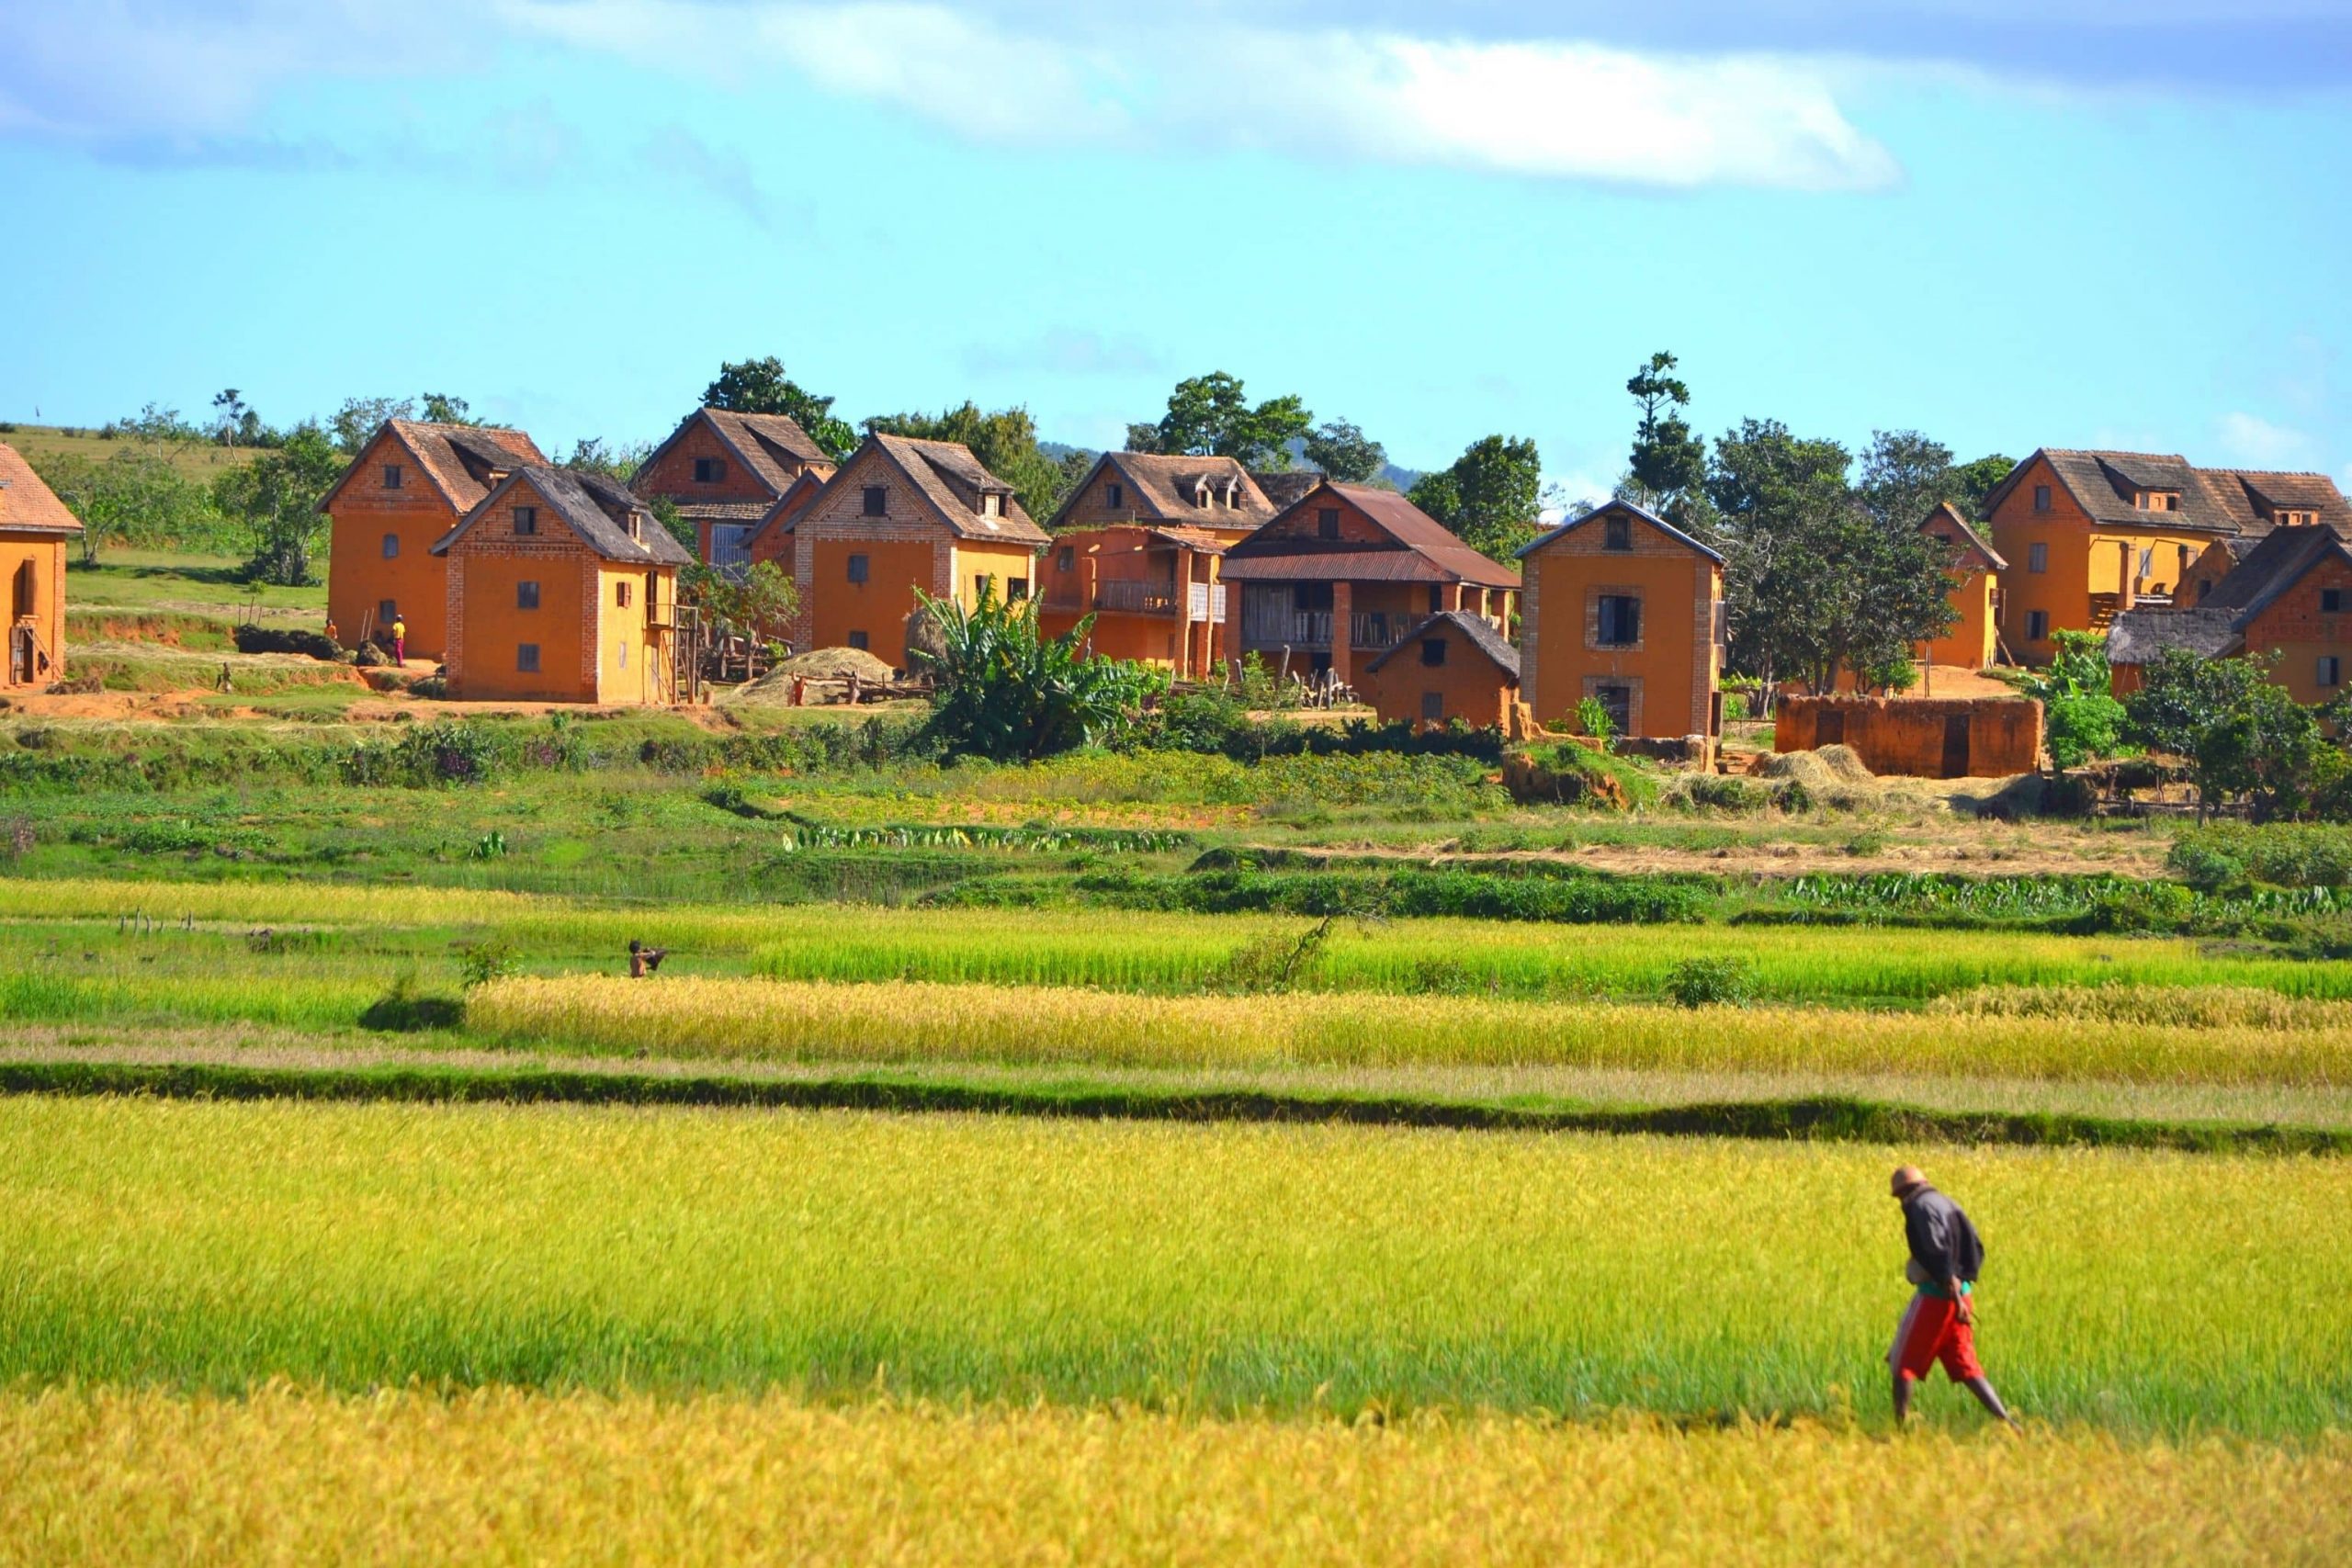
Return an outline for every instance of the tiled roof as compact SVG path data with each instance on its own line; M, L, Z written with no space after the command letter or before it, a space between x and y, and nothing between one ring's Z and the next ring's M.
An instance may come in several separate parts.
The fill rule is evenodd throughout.
M2321 561L2334 556L2352 564L2352 548L2335 530L2327 526L2301 525L2275 528L2248 552L2194 609L2134 609L2118 615L2109 634L2108 656L2113 663L2145 663L2166 647L2184 647L2208 657L2235 651L2253 620Z
M1326 493L1358 509L1401 548L1386 549L1372 546L1334 546L1327 540L1271 536L1264 527L1228 550L1227 574L1274 580L1323 576L1344 581L1458 581L1483 587L1518 589L1521 573L1478 553L1395 491L1344 484L1322 479L1280 515L1286 517L1319 504ZM1321 563L1313 570L1302 570L1309 563Z
M457 425L409 420L390 420L373 436L320 502L319 510L325 513L336 494L356 473L383 431L389 428L415 459L421 470L456 513L462 516L481 502L503 476L528 464L545 465L548 460L526 433L504 427Z
M1368 663L1366 671L1376 671L1401 650L1425 637L1442 626L1450 626L1461 632L1473 646L1506 672L1515 684L1520 678L1520 653L1483 617L1464 611L1445 611L1432 614L1408 630L1400 640Z
M987 469L964 445L875 433L866 437L869 445L877 447L913 481L952 529L963 537L1041 545L1050 543L1050 536L1029 517L1011 486ZM1001 497L1001 514L992 517L981 513L981 498L989 493Z
M435 555L444 554L490 510L492 504L517 483L526 483L583 542L606 560L622 563L685 566L695 558L627 488L603 476L537 464L518 469L472 510L458 526L430 547ZM633 514L639 522L634 537L628 525Z
M640 464L631 483L643 477L679 439L698 423L707 423L720 441L741 463L746 472L764 486L772 496L780 495L791 484L790 464L834 465L834 460L792 418L780 414L748 413L706 406L695 410Z
M2007 570L2007 562L1951 502L1946 501L1939 503L1920 525L1922 533L1939 527L1954 530L1961 550L1958 565L1999 571Z
M1612 499L1575 518L1566 520L1520 548L1516 553L1516 558L1522 558L1590 522L1612 512L1621 511L1637 517L1693 550L1720 564L1724 560L1721 554L1652 512L1635 503L1619 499Z
M1250 470L1250 477L1278 513L1290 509L1324 480L1325 475L1312 469L1291 469L1287 470Z
M2147 530L2164 529L2262 534L2273 526L2275 514L2282 510L2314 511L2323 524L2352 531L2352 512L2333 480L2323 474L2195 468L2179 455L2043 448L2036 452L2086 514L2103 526ZM2147 511L2133 506L2134 492L2175 491L2179 497L2177 511ZM1992 491L1984 503L1987 513L2016 489L2034 465L2030 457Z
M0 530L64 534L82 533L83 525L13 447L0 442Z
M1126 501L1136 520L1231 529L1259 527L1276 515L1276 509L1251 474L1232 457L1107 452L1098 458L1095 472L1107 466L1122 476L1128 491ZM1096 477L1091 471L1053 521L1057 525ZM1221 499L1228 484L1237 490L1235 504L1227 507ZM1194 499L1203 482L1208 487L1209 503L1197 505Z
M775 502L756 501L674 502L677 513L686 520L719 522L759 522L769 513Z

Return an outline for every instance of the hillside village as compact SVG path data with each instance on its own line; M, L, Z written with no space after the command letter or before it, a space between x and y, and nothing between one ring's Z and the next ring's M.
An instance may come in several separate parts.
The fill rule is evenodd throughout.
M789 649L864 653L872 689L924 672L911 644L928 601L970 612L989 602L1027 606L1045 637L1075 637L1085 654L1156 667L1181 682L1238 683L1245 670L1404 727L1492 728L1517 739L1595 731L1670 761L1713 767L1725 728L1725 558L1707 542L1632 499L1591 505L1544 530L1507 560L1491 559L1395 490L1207 455L1105 451L1042 520L964 444L873 432L839 461L790 415L700 406L622 480L555 465L525 431L407 418L385 419L318 502L329 537L325 636L346 655L435 668L448 699L666 705L704 700L730 636L747 677L766 656L697 603L696 569L736 582L763 567L790 583ZM1856 671L1781 683L1780 750L1848 743L1879 772L1993 777L2040 764L2042 729L2015 691L1981 675L2048 667L2069 633L2104 637L2113 696L2128 696L2165 650L2253 660L2304 705L2335 699L2352 635L2352 507L2326 476L2196 467L2177 456L2048 447L2018 463L1971 514L1946 499L1918 520L1949 583L1943 630L1913 645L1917 683L1861 690ZM64 546L80 525L22 458L0 446L0 536L11 577L10 690L36 691L66 679Z

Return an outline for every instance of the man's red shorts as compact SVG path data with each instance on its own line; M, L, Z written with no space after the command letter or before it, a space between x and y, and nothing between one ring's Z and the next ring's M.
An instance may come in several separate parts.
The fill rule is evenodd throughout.
M1939 1360L1950 1378L1957 1382L1984 1376L1974 1351L1972 1324L1960 1320L1957 1301L1923 1292L1916 1295L1897 1338L1895 1367L1899 1376L1914 1381L1924 1378Z

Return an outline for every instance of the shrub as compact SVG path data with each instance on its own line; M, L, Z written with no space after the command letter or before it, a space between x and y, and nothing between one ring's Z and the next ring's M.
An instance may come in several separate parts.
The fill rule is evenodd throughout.
M2182 833L2167 857L2167 869L2193 886L2211 890L2250 880L2282 887L2335 887L2352 885L2352 829L2333 826L2301 824L2239 825L2218 824Z
M460 944L457 949L456 959L463 985L469 989L513 975L516 969L516 949L512 942L501 936L492 936Z
M1681 1007L1694 1009L1703 1006L1746 1006L1753 998L1757 987L1753 967L1747 960L1731 955L1685 959L1675 965L1667 977L1665 989Z
M1712 773L1697 773L1681 780L1674 796L1684 807L1748 814L1760 810L1771 800L1770 790L1742 777Z
M1578 701L1576 710L1576 721L1580 733L1591 739L1601 751L1607 751L1616 732L1616 726L1609 709L1599 698L1589 696Z
M339 662L343 656L339 646L322 633L300 629L266 627L248 624L235 626L232 633L235 648L243 653L299 653L324 661Z
M936 623L940 648L918 657L938 685L932 728L950 752L1000 760L1033 759L1120 739L1148 687L1150 677L1137 665L1084 653L1091 616L1061 636L1047 638L1039 631L1037 600L1002 604L989 591L968 610L955 601L933 599L918 592L923 615Z

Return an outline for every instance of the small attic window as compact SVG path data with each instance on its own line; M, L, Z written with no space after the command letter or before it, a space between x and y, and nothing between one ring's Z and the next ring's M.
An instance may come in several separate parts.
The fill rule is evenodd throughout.
M1115 482L1108 485L1106 491L1106 505L1114 509L1125 506L1124 485Z
M535 536L537 532L537 507L529 505L518 505L513 509L513 533L517 536Z
M1621 514L1613 514L1604 520L1604 549L1611 551L1630 552L1633 547L1630 518Z
M1224 486L1222 502L1229 509L1237 507L1238 503L1238 484L1237 479L1228 479Z
M723 459L716 457L696 457L694 461L694 480L699 483L716 483L725 479L725 464Z
M1193 489L1193 503L1195 507L1205 508L1210 502L1210 485L1205 478L1195 479Z
M642 514L633 512L628 517L628 530L632 540L641 542L642 536Z
M991 516L1002 515L1002 497L995 492L989 492L982 497L981 512L983 515Z
M402 469L400 464L392 463L383 465L382 475L382 485L385 490L397 490L402 487Z

